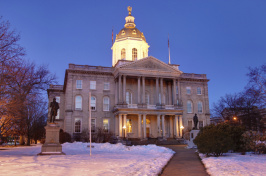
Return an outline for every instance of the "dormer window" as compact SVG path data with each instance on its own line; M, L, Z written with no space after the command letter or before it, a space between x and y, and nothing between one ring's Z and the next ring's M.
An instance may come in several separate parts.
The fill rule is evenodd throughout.
M122 35L125 35L125 31L123 29L122 31Z
M136 30L134 29L132 32L132 34L136 34Z

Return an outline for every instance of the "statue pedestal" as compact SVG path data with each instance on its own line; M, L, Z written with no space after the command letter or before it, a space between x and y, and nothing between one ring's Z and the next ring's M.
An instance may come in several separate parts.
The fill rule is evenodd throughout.
M47 123L49 124L45 127L46 131L46 137L45 142L42 146L41 151L42 152L37 155L64 155L66 154L62 152L62 146L59 142L59 136L60 126L58 124L52 123Z
M193 141L196 137L200 130L191 130L190 133L190 139L188 141L188 147L191 148L197 148L197 147L194 143Z

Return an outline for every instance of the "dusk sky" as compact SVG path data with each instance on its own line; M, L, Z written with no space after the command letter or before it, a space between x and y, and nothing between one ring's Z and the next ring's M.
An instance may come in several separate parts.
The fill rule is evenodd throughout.
M20 44L27 50L26 58L36 63L49 65L49 70L57 76L59 84L63 84L65 71L69 63L112 67L111 35L113 27L114 37L123 27L125 23L125 18L128 14L126 6L132 6L132 14L135 18L136 27L143 33L149 45L149 55L168 64L168 47L167 42L169 33L170 39L171 63L180 65L180 70L187 73L207 74L209 81L209 94L210 106L227 93L233 93L241 91L247 83L247 77L248 67L259 66L266 62L266 0L260 0L164 0L136 1L124 0L106 1L70 0L7 0L0 0L0 16L11 23L11 27L21 34Z

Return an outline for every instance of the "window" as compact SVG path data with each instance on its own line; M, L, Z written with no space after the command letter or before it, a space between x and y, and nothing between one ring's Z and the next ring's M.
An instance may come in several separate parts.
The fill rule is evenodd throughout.
M135 61L137 60L137 50L138 49L134 48L132 50L132 60Z
M132 93L128 91L126 93L126 103L128 104L132 104Z
M186 87L186 92L187 94L191 94L191 87Z
M199 128L203 128L203 121L199 121Z
M108 82L104 82L104 90L110 90L110 83Z
M90 107L91 105L91 110L94 111L96 110L96 97L92 96L91 95Z
M75 133L80 133L81 131L81 119L75 119L75 123L74 130Z
M149 104L149 93L147 92L145 92L145 101L148 106Z
M192 121L190 119L188 122L188 130L192 130Z
M176 94L178 94L178 86L176 86Z
M187 113L192 113L192 102L191 101L187 101Z
M76 89L82 89L82 80L76 80Z
M200 87L197 87L197 95L201 95L202 93L202 91Z
M60 109L58 109L57 112L57 117L56 115L55 119L59 119L60 111ZM54 97L56 98L56 102L59 103L60 103L60 97L58 96ZM60 106L59 105L59 107L60 107Z
M109 119L103 119L103 126L104 132L109 132Z
M96 119L91 119L91 132L94 133L96 132Z
M202 113L203 111L203 109L202 102L198 102L198 113Z
M82 97L80 96L76 96L75 99L75 110L82 110Z
M96 87L96 81L90 81L90 89L94 89L95 91Z
M136 30L134 29L132 32L132 34L136 34Z
M126 57L126 51L124 47L121 51L121 59L125 59Z
M103 111L109 111L109 97L104 97L103 100Z
M177 98L177 105L179 105L179 102Z
M127 133L132 133L132 120L131 119L127 119L126 124Z

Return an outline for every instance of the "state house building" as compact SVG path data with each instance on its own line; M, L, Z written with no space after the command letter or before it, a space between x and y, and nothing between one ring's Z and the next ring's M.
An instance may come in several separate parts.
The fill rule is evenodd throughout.
M112 67L69 64L69 68L65 72L64 85L51 85L48 90L49 103L55 96L60 107L56 119L56 123L60 124L61 128L73 136L80 134L84 130L89 129L89 102L91 106L91 118L92 132L95 132L97 128L103 128L106 132L111 131L117 136L121 137L145 139L148 138L181 138L184 132L192 129L193 125L193 117L196 113L199 119L198 128L206 125L210 123L209 101L208 94L208 80L205 74L184 73L179 69L179 65L171 64L167 64L154 57L148 55L149 46L142 32L137 29L130 9L123 29L117 34L112 47ZM91 98L89 101L89 92L91 92Z

